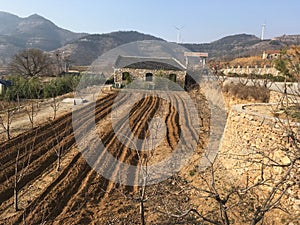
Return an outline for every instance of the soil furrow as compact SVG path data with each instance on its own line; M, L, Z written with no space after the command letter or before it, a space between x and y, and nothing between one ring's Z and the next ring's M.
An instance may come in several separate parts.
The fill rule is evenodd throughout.
M34 128L34 129L16 137L11 140L0 145L1 152L0 159L1 164L1 168L4 167L6 162L10 161L15 159L16 154L19 149L20 153L20 160L23 156L24 152L28 146L32 146L33 142L33 137L35 137L36 148L42 145L46 142L47 138L52 137L49 133L54 130L60 131L60 127L66 127L66 124L71 122L72 112L70 112L58 118L51 123L47 123L40 127ZM106 96L98 101L97 100L97 105L103 104L108 101L114 99L115 95L110 96ZM90 104L85 107L78 110L82 116L87 112L92 111L92 105ZM16 149L16 146L20 144L23 145L18 149Z
M45 145L41 148L36 150L38 153L38 157L34 156L31 160L30 168L26 174L19 183L19 187L22 188L29 182L33 179L39 176L45 170L55 162L57 158L54 148L58 148L55 144L51 149L48 142L48 145ZM5 174L4 178L6 178L6 182L4 182L3 188L0 189L0 198L2 202L6 200L11 197L13 193L13 189L5 188L10 183L12 183L14 172L14 162L10 168L6 169L3 174ZM70 135L64 138L64 146L59 146L67 151L71 145L72 146L75 142L75 139L72 132L72 128L71 124L65 124L68 125L69 130L66 132ZM110 101L107 102L99 107L100 112L105 111L101 114L102 115L98 114L97 119L98 120L106 115L107 115L109 108L107 105L110 106L114 98L110 98ZM56 137L54 137L49 132L48 136L52 137L52 140L56 141ZM45 139L46 143L50 140L46 140ZM61 145L58 142L57 145ZM55 132L54 136L57 134ZM86 113L86 110L83 112Z
M94 168L105 171L106 175L124 181L131 179L138 183L141 177L138 168L135 174L130 174L118 163L114 163L108 158L109 154L120 162L139 167L141 163L139 156L146 161L151 151L140 151L130 148L132 138L138 138L142 141L137 144L138 149L146 148L146 139L150 133L150 122L158 114L161 107L168 110L162 115L166 125L166 136L162 144L158 148L160 152L154 156L155 160L161 160L166 154L170 154L177 146L181 139L183 145L188 145L190 141L197 139L196 130L188 114L188 105L180 93L172 93L169 98L170 104L160 98L143 93L141 98L130 110L128 119L128 111L126 103L133 101L135 93L120 92L108 95L96 102L95 109L92 104L76 111L77 124L75 128L81 138L87 141L88 145L99 150L99 136L92 136L97 131L105 148L99 151L99 155L89 154L89 146L76 154L72 153L68 158L65 165L56 177L35 196L32 202L27 204L25 211L21 211L12 217L0 222L8 224L18 224L22 222L24 212L26 224L69 224L81 221L82 215L86 218L94 219L104 215L109 212L105 209L105 202L109 201L111 196L116 194L115 188L120 188L113 180L108 180L96 172ZM33 131L40 132L36 137L37 144L32 155L32 162L28 171L20 185L25 190L29 184L33 184L35 179L48 171L54 164L57 158L54 148L62 148L66 154L76 143L72 125L73 114L67 114L50 123L17 137L10 142L0 144L0 149L4 148L0 158L4 160L1 166L6 165L6 172L12 180L13 176L14 157L17 139L24 142L21 157L25 154L26 147L33 144ZM110 116L114 116L112 112L112 106L118 94L120 98L115 104L122 114L113 127ZM137 194L138 187L120 186L122 194ZM12 200L12 188L2 191L0 186L0 199ZM117 133L128 137L119 141ZM89 165L82 155L90 157ZM0 183L3 175L0 170ZM130 131L126 129L129 123ZM184 137L180 137L184 131Z

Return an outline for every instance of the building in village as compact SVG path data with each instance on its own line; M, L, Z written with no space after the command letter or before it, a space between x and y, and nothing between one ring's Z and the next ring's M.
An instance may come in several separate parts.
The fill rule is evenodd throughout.
M186 79L187 71L184 65L174 58L160 57L156 58L152 57L146 57L124 56L119 55L116 60L114 67L114 80L116 87L123 87L125 86L134 80L139 80L143 81L143 85L147 85L147 88L155 89L159 86L164 89L169 87L168 85L164 86L160 84L168 79L176 83L182 88L184 88Z
M264 51L262 57L262 59L277 59L280 55L281 54L280 50L266 50L268 51Z

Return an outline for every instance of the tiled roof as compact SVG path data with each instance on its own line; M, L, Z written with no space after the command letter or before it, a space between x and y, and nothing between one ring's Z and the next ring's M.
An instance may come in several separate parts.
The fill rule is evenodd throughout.
M264 52L267 54L279 54L282 52L279 50L268 50Z

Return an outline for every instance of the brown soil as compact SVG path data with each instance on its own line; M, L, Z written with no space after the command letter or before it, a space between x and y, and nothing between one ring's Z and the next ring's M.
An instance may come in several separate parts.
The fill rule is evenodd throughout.
M31 129L31 124L27 113L26 113L25 107L30 107L33 102L34 104L34 119L33 123L34 127L37 127L44 124L45 122L50 121L53 117L53 108L50 107L53 101L52 99L48 99L44 100L33 100L21 101L19 110L15 110L13 115L12 120L10 131L11 138L16 136L25 132ZM59 105L57 113L57 117L71 111L73 106L72 104L62 103L62 99L74 96L70 93L61 96L57 98ZM1 115L6 123L7 118L5 114L8 108L18 108L18 104L16 102L12 102L0 101L0 117ZM0 126L0 142L7 140L7 136L2 126Z
M0 144L0 167L0 224L20 224L24 222L28 224L140 224L139 213L139 187L123 186L108 180L94 171L82 156L86 150L78 151L72 127L72 112L67 112L50 123L48 122L36 128ZM154 151L140 153L128 147L129 141L125 143L120 142L112 126L111 115L111 108L117 95L120 99L115 103L121 114L125 109L126 102L130 101L134 94L124 92L105 95L97 100L95 112L90 104L77 110L77 115L80 120L78 130L84 132L90 132L91 123L97 122L96 130L105 147L105 151L94 159L94 166L107 171L114 177L119 176L123 180L129 179L128 171L123 171L120 166L110 163L108 159L108 152L120 161L131 165L138 166L142 163L141 159L149 159L149 165L159 162L173 152L177 145L182 130L189 135L182 137L186 143L197 136L191 124L190 118L179 118L178 113L172 105L175 104L179 110L184 113L187 107L185 100L180 92L170 96L171 105L165 101L146 92L139 96L140 100L131 109L129 122L133 135L142 139L148 136L149 122L157 116L162 117L166 125L166 134L164 139ZM146 221L150 224L188 224L195 219L191 216L179 219L170 218L159 212L165 205L172 206L188 207L190 203L190 194L186 188L187 180L182 178L187 175L195 166L191 163L182 169L180 176L176 175L161 183L147 187L145 206ZM205 118L201 128L202 136L191 162L198 161L207 137L208 118L204 99L197 90L193 96L200 110L201 118ZM12 183L14 179L15 158L19 150L20 165L26 164L27 169L19 183L20 212L13 212L13 192ZM56 171L57 156L55 152L58 148L63 149L61 171ZM118 131L123 131L126 118L124 115L116 125ZM87 133L86 138L90 146L96 146L97 137L90 137ZM135 173L135 180L140 180L140 174ZM28 164L28 152L32 155ZM142 142L142 147L148 143Z

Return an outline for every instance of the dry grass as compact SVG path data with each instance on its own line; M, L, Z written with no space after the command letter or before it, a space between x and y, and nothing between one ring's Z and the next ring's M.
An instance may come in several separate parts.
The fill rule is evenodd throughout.
M268 102L270 97L270 92L267 88L256 86L246 86L239 83L240 84L235 84L231 83L223 86L223 92L234 96L240 99L245 100L253 100L253 99L260 102Z

